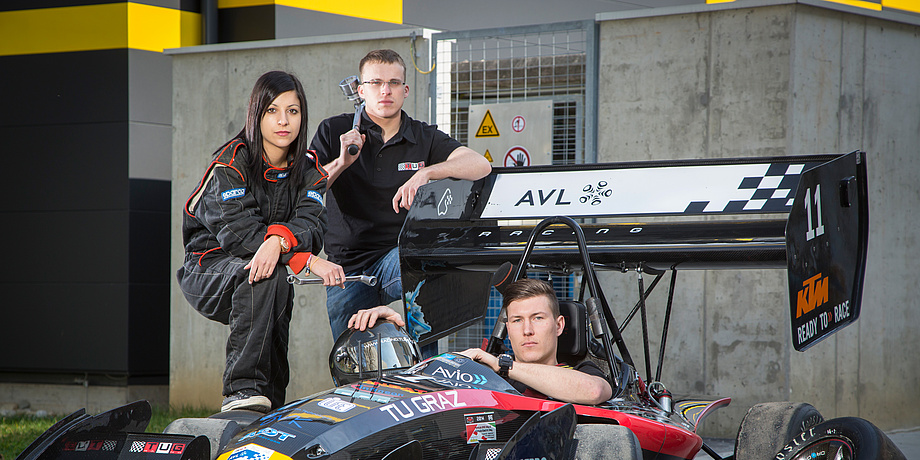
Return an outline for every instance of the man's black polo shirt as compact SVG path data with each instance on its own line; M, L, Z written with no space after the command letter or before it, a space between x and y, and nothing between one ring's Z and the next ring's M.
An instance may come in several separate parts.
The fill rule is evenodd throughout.
M326 203L329 221L324 247L329 260L343 266L346 273L367 267L397 245L398 235L408 212L401 208L398 214L392 210L392 200L398 190L419 168L445 161L461 144L432 125L411 119L403 110L399 132L384 145L381 128L363 114L359 131L367 136L359 158L336 179L326 196ZM310 148L316 151L321 165L325 165L337 158L340 151L339 136L352 128L353 112L325 119L318 127Z

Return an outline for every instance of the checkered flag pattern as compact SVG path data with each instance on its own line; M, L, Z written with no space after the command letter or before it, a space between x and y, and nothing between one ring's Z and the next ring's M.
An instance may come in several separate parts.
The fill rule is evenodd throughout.
M111 440L107 440L103 443L102 448L102 450L107 451L113 451L116 449L117 445L117 441Z
M501 448L488 448L486 453L485 456L485 460L492 460L497 459L502 450Z
M131 447L129 451L133 453L143 452L145 444L145 442L143 441L133 441Z
M776 212L780 213L789 212L793 203L795 192L805 166L804 164L784 164L780 163L770 165L765 174L759 176L745 177L738 186L738 190L750 191L750 197L745 200L733 200L728 202L721 211L706 208L710 202L706 201L691 202L685 212L690 213L720 212L725 213L752 212Z

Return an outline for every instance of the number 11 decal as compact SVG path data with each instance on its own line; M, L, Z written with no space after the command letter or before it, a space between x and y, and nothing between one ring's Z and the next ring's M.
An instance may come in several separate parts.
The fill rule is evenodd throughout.
M807 219L808 230L806 233L806 241L809 241L818 236L823 235L824 231L821 209L820 183L816 187L814 198L815 213L817 225L813 227L812 210L811 188L807 188L805 198L805 204Z

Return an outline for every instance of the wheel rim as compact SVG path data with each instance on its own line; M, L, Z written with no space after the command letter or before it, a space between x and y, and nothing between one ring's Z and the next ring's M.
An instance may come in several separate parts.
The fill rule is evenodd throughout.
M808 446L795 455L794 460L851 460L855 457L854 448L850 441L842 438L824 438Z

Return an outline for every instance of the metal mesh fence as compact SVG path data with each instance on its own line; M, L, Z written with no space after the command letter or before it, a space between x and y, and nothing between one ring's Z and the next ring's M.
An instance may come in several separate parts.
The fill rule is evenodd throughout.
M493 286L490 293L486 316L483 321L479 322L448 337L448 349L439 351L461 351L469 348L482 346L483 338L489 337L499 314L502 304L502 297ZM544 272L528 272L528 277L546 280L552 284L558 300L571 300L577 297L578 290L576 288L577 283L575 275L551 276ZM506 339L506 346L511 347Z
M592 23L579 22L532 27L511 28L498 30L443 33L433 36L437 63L434 90L434 118L439 127L464 144L468 143L469 127L468 113L470 105L541 100L551 100L553 104L553 164L570 164L583 163L585 159L586 106L585 101L593 80L588 77L588 65L593 43Z
M505 29L443 33L432 36L437 65L432 94L434 121L443 130L465 145L469 139L469 110L471 105L540 100L552 100L552 163L560 165L584 163L586 148L592 144L586 141L586 134L591 132L591 105L585 103L594 97L596 85L592 73L594 42L594 21L587 21ZM501 306L501 295L492 288L486 319L448 337L447 350L459 350L482 345L482 339L491 333ZM551 280L560 300L572 299L576 292L574 275L550 277L547 273L530 272L528 276Z

